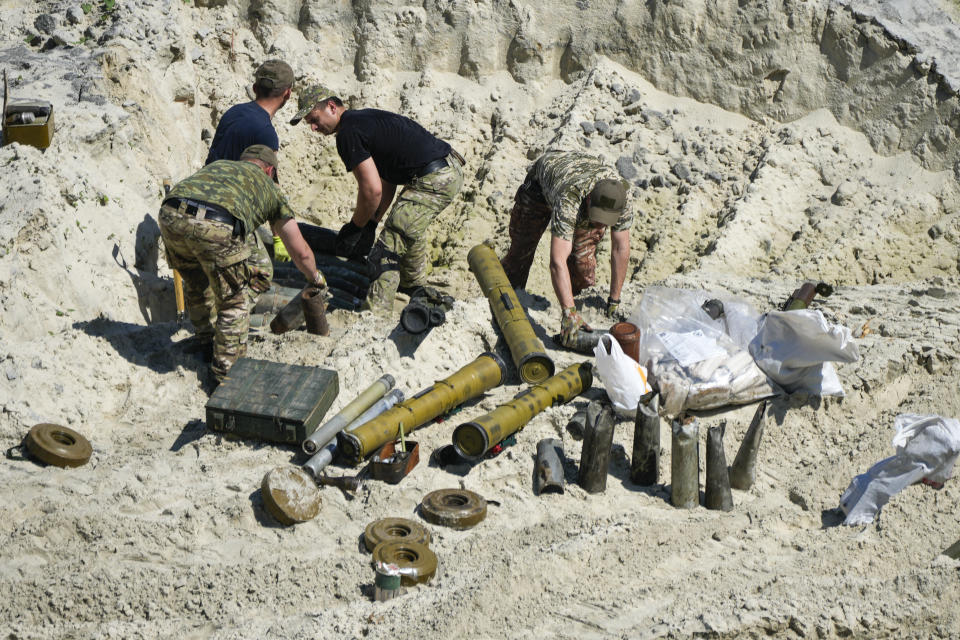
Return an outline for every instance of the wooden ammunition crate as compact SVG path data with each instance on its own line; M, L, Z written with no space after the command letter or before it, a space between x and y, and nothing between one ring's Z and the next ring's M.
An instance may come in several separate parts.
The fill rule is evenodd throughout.
M317 367L284 364L242 357L230 369L227 376L211 396L206 405L206 421L209 429L242 437L280 443L299 444L314 432L329 409L339 392L338 372Z

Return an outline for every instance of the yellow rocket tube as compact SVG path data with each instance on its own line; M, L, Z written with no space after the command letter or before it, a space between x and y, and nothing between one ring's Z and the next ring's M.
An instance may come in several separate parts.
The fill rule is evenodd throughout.
M542 382L553 375L555 369L553 361L545 352L544 345L536 336L524 309L520 303L494 251L489 245L482 243L473 247L468 254L468 263L478 282L484 295L488 298L492 311L508 345L515 365L523 381L532 384Z
M506 367L502 360L494 353L484 353L458 371L351 431L341 431L338 435L338 449L348 459L357 464L380 447L398 436L401 423L405 435L465 402L502 383Z
M592 366L588 363L579 363L570 366L541 383L530 387L517 397L473 421L459 425L453 432L453 445L460 455L469 459L478 459L492 447L519 430L535 416L548 407L566 403L592 386Z

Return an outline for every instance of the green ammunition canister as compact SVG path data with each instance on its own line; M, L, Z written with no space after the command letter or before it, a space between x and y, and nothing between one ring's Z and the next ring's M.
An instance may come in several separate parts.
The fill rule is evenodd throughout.
M506 366L496 354L486 352L445 379L437 382L415 395L351 431L342 431L337 435L339 451L349 460L358 463L386 443L398 437L401 423L405 434L409 433L467 401L503 383Z
M542 382L554 374L555 368L553 361L546 353L543 343L538 339L493 249L488 244L482 243L473 247L468 254L468 266L477 279L483 293L489 300L493 314L504 336L521 379L528 384L536 384Z
M527 389L517 397L473 421L459 425L453 432L453 444L459 455L472 460L479 459L493 446L518 431L539 413L548 407L563 404L571 400L592 386L592 366L588 363L578 363L568 367L561 372Z

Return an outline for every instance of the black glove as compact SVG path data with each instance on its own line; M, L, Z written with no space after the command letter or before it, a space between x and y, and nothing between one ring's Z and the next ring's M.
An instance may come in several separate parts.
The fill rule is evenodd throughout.
M371 225L360 227L349 221L339 230L335 243L335 255L348 258L358 257L362 257L370 251L368 247L364 253L360 253L363 249L364 230Z

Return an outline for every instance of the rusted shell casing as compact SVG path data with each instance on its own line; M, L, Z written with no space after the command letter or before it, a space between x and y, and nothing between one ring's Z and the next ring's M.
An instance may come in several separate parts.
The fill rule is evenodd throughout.
M535 416L546 408L568 402L592 386L592 366L588 363L578 363L568 367L561 372L525 390L519 396L470 422L459 425L453 432L453 444L459 454L467 459L476 460L483 456L490 448L521 429Z
M473 247L468 254L468 262L471 272L475 275L483 293L488 299L495 319L501 330L508 345L515 365L522 380L529 384L536 384L545 380L554 374L555 368L553 361L546 353L544 345L536 336L524 309L520 303L493 249L484 242Z
M759 405L748 428L734 461L729 470L729 479L731 487L740 490L749 490L755 481L756 474L755 469L757 456L764 429L765 419L766 401L762 401Z
M387 442L398 438L401 423L405 434L409 433L467 401L501 384L505 375L505 363L495 354L486 352L450 376L434 384L382 414L350 431L341 431L338 436L338 447L344 457L357 464Z
M705 490L704 502L707 509L729 511L733 508L733 503L723 445L723 426L713 426L708 429L707 440Z
M544 493L564 493L563 449L561 441L555 438L542 439L538 444L534 471L533 486L535 495L540 495Z
M683 424L679 421L674 421L672 427L671 466L671 504L678 508L694 508L699 505L699 426L696 420Z
M304 316L302 303L303 289L280 310L270 323L270 328L273 333L280 334L296 329L304 323Z
M614 432L613 410L610 405L604 404L598 411L588 408L588 418L583 441L578 479L580 486L589 493L600 493L605 491ZM591 405L599 404L593 401Z
M639 363L639 342L641 333L638 327L632 323L628 322L618 322L611 327L609 331L612 336L616 339L624 353Z
M300 289L290 287L280 286L274 283L270 289L260 295L250 316L250 327L261 327L274 317L279 311L285 307L300 293Z
M630 476L632 482L642 486L650 486L659 483L659 462L661 441L660 436L660 417L658 411L658 396L654 395L646 404L642 398L638 405L636 414Z
M329 325L325 314L326 306L322 289L315 287L308 287L301 293L301 300L303 312L307 330L310 334L326 336L329 335Z

